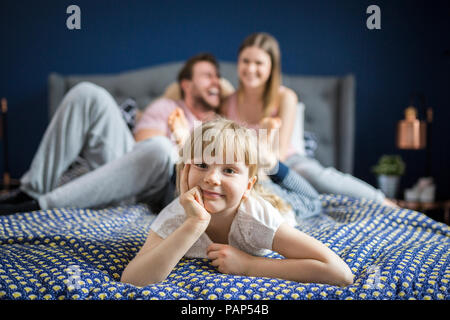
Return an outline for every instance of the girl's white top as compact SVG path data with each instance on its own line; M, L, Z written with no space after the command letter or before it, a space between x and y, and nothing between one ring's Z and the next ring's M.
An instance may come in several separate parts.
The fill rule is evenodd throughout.
M242 202L233 220L228 237L228 244L249 254L254 255L263 255L269 253L272 248L273 239L276 231L281 224L286 221L282 216L279 211L272 206L269 202L256 195L252 195ZM186 219L186 215L178 197L160 212L151 225L150 229L164 239L177 229ZM184 257L193 258L207 258L206 251L209 245L213 243L205 231L194 244L186 253Z

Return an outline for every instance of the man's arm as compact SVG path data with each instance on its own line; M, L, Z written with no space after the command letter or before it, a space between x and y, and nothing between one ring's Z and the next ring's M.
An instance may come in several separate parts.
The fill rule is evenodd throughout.
M168 125L167 121L170 114L177 106L175 102L171 100L167 99L158 99L145 108L139 117L136 122L136 126L134 132L134 137L137 142L148 139L155 136L166 136Z

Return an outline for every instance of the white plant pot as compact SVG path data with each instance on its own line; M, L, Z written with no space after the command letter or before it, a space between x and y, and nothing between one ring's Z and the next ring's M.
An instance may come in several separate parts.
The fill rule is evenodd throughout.
M378 175L378 183L379 187L381 190L386 196L386 197L394 199L396 197L399 185L400 180L400 176L384 175Z

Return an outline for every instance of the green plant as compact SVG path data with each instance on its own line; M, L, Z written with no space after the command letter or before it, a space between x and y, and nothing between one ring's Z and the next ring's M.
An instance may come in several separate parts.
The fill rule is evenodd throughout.
M379 159L378 164L371 168L373 172L378 175L389 175L400 176L404 174L405 170L405 164L402 159L399 155L384 155Z

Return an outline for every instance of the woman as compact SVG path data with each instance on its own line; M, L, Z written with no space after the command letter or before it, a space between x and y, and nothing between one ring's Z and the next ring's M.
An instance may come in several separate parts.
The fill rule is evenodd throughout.
M276 39L267 33L256 33L247 37L242 43L238 52L238 65L237 70L239 78L239 86L236 92L228 97L224 102L221 112L225 117L254 128L258 128L269 117L282 119L279 133L279 158L305 178L319 193L327 193L342 194L353 197L364 198L391 205L393 204L386 200L383 193L364 182L348 174L342 173L333 168L324 168L317 160L306 157L304 151L290 143L296 117L298 99L295 92L281 85L281 75L280 52Z

